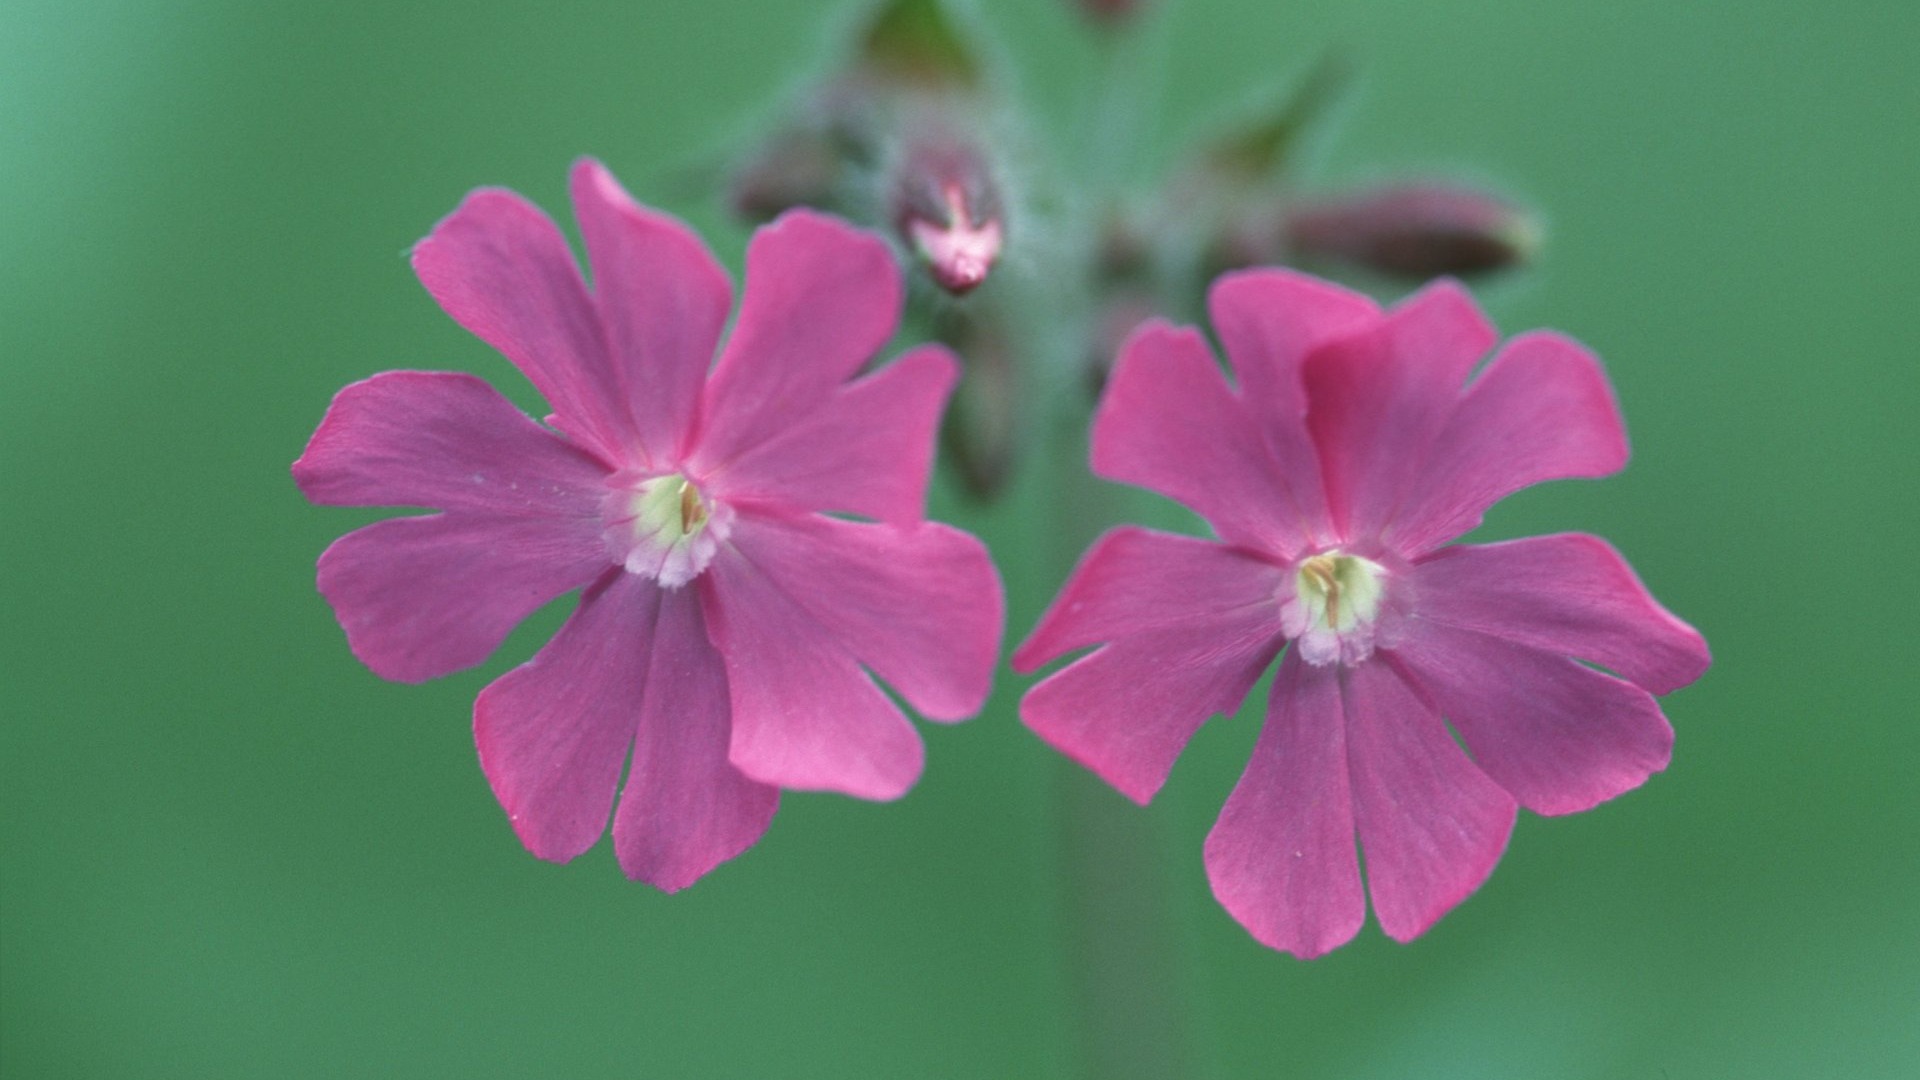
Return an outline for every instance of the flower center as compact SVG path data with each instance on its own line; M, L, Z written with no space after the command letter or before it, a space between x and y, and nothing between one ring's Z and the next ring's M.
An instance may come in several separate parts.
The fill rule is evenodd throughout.
M1296 641L1304 659L1317 666L1340 661L1353 665L1371 655L1374 644L1374 626L1380 612L1388 571L1376 562L1334 549L1303 559L1294 577L1292 597L1282 600L1283 631Z
M733 515L729 507L705 497L694 482L682 474L668 474L617 487L606 500L604 536L615 559L629 572L654 578L666 589L682 586L705 570L730 531Z

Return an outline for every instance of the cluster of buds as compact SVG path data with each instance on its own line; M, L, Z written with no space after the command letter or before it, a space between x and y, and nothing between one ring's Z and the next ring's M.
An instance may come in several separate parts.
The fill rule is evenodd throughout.
M955 348L968 364L945 439L964 485L980 496L997 492L1016 464L1029 385L1062 385L1024 375L1060 359L1026 352L1057 347L1059 336L1022 324L1021 289L996 286L1017 249L1021 271L1049 283L1085 283L1083 293L1043 317L1076 321L1082 341L1072 348L1096 393L1117 346L1142 320L1157 315L1193 321L1207 281L1222 271L1253 265L1304 265L1384 283L1495 272L1528 261L1539 245L1539 230L1530 214L1499 195L1455 184L1421 180L1357 193L1306 191L1296 180L1302 142L1344 94L1350 69L1337 58L1317 64L1294 92L1224 135L1198 144L1165 181L1143 195L1078 196L1069 189L1051 200L1017 199L1009 189L1009 114L988 56L941 0L876 0L843 62L790 105L781 124L735 167L729 179L730 205L741 218L757 222L799 205L834 212L892 235L904 266L922 286L909 291L910 319L920 331ZM1146 0L1071 0L1109 42L1139 25ZM1026 221L1014 214L1035 205L1066 208L1066 220ZM1035 235L1054 238L1045 251L1035 250ZM1111 104L1131 106L1118 84ZM1112 78L1130 78L1125 63L1116 63Z
M956 297L982 286L998 261L1008 226L994 142L980 133L998 106L989 90L985 62L938 0L891 0L880 7L865 26L849 59L836 73L809 91L783 124L735 169L729 183L730 204L742 218L761 221L795 205L830 210L891 231L908 257L934 285Z

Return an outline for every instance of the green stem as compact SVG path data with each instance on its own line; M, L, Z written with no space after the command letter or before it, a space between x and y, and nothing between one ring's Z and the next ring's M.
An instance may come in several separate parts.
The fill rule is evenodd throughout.
M1055 791L1060 866L1064 869L1064 948L1084 1077L1108 1080L1191 1076L1195 1056L1190 1034L1191 1020L1182 989L1185 983L1159 821L1064 756L1058 762ZM1086 467L1084 410L1077 410L1072 424L1053 430L1047 448L1048 492L1055 517L1045 556L1060 583L1097 533L1119 517L1121 491L1093 477Z

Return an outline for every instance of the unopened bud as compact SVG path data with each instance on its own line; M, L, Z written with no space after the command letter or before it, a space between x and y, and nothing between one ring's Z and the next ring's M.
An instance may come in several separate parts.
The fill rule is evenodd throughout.
M1162 313L1153 296L1144 290L1128 289L1108 298L1098 313L1092 327L1092 348L1085 358L1085 384L1091 398L1097 401L1102 395L1114 364L1125 342L1142 323Z
M946 139L911 146L903 156L892 193L894 225L900 237L938 285L952 295L964 295L984 282L1001 255L1005 234L999 191L977 146L964 139Z
M751 221L767 220L796 205L833 210L846 156L830 133L812 129L795 129L776 134L735 169L728 181L727 201L737 215Z
M932 334L964 359L963 376L953 395L942 429L942 459L952 464L965 492L978 500L991 500L1002 493L1019 459L1027 404L1019 394L1021 357L1018 351L1022 339L1003 304L996 304L993 297L982 296L980 303L964 306L948 305L932 318Z
M1103 27L1118 27L1128 22L1146 6L1145 0L1075 0L1075 6L1088 18Z
M1541 230L1533 217L1512 204L1482 191L1434 184L1417 184L1388 188L1354 197L1295 205L1286 220L1286 245L1298 256L1336 259L1388 274L1414 278L1493 271L1527 261L1539 247Z

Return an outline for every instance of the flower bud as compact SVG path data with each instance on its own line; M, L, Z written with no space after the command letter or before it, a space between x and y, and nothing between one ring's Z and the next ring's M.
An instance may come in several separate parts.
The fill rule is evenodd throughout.
M1021 398L1019 370L1025 358L1018 353L1023 340L1004 305L994 303L992 297L982 297L980 304L947 306L932 317L932 335L964 359L963 375L952 396L942 431L942 459L951 465L966 494L980 501L991 501L1003 493L1020 456L1027 403Z
M965 137L938 137L911 144L903 154L890 192L891 217L899 237L941 288L958 297L983 283L1001 254L1005 231L998 186L978 145Z
M1145 0L1075 0L1075 5L1083 15L1100 26L1108 28L1117 28L1131 21L1146 5Z
M737 167L728 178L727 201L735 215L750 221L768 220L790 208L802 206L834 210L847 156L830 133L812 128L795 128L775 134Z
M1540 228L1533 217L1511 203L1479 190L1435 184L1408 184L1355 196L1294 205L1286 214L1285 246L1297 257L1334 259L1391 275L1418 278L1487 272L1526 262L1540 246Z

